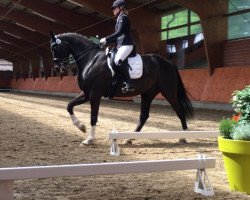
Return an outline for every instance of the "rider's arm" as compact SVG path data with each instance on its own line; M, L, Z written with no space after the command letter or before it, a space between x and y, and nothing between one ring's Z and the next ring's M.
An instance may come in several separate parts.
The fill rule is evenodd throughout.
M123 33L124 35L124 32L126 28L126 27L128 24L128 17L125 15L121 15L118 20L117 25L118 27L116 29L115 33L114 33L111 35L106 37L106 39L107 43L111 43L116 41L118 37L122 35Z

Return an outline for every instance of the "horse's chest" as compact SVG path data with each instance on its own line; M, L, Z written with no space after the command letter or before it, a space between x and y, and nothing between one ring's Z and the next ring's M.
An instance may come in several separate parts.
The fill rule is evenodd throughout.
M83 81L89 81L89 80L91 77L91 70L89 68L86 68L82 71L81 76Z
M85 86L86 85L91 85L89 84L94 82L93 81L95 82L97 74L98 74L96 70L92 68L88 68L84 70L83 70L81 74L81 79Z

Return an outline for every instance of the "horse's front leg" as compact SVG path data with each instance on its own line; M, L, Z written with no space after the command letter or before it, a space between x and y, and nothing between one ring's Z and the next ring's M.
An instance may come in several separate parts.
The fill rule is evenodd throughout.
M85 132L86 132L86 128L84 124L81 123L83 122L80 122L74 114L73 109L75 106L80 105L88 101L89 99L85 96L83 92L82 93L70 102L68 103L67 110L69 113L71 117L73 124L82 131Z
M95 138L95 134L96 124L98 119L98 115L101 98L101 95L95 94L91 94L93 95L90 95L91 114L91 128L88 136L87 139L82 142L82 144L87 145L93 144Z

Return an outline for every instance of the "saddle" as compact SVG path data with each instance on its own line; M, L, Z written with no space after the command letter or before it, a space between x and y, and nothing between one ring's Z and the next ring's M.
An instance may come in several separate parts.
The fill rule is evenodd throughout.
M143 68L143 64L142 59L140 55L136 53L136 47L134 43L134 47L132 51L129 55L124 62L125 62L128 64L129 68L129 72L131 79L137 79L141 77ZM117 69L117 67L114 60L115 60L115 56L117 52L117 50L116 48L112 48L111 51L108 46L106 49L107 61L107 62L112 74L112 76L113 78L115 74L119 74L119 72Z
M106 54L109 59L110 57L110 64L113 69L117 68L116 67L115 62L114 63L115 56L118 50L116 49L118 48L113 48L110 50L108 46L106 49ZM135 57L137 55L136 50L136 45L134 42L133 46L133 50L132 51L128 56L124 62L128 62L128 58Z
M115 56L117 52L117 50L116 48L112 48L111 51L108 46L106 49L107 61L109 68L112 74L112 83L109 89L104 96L107 97L112 98L119 87L121 87L124 81L122 76L117 67L114 60L115 60ZM129 55L124 62L127 62L129 69L128 69L131 79L136 79L141 77L142 73L142 60L140 55L136 53L136 52L135 43L132 51Z

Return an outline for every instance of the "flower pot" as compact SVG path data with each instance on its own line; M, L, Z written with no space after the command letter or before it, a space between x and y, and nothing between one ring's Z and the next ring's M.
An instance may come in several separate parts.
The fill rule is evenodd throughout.
M222 137L218 137L218 141L219 149L223 154L224 165L225 167L229 183L230 189L236 191L245 192L250 195L250 141L235 140L227 139L226 139Z

